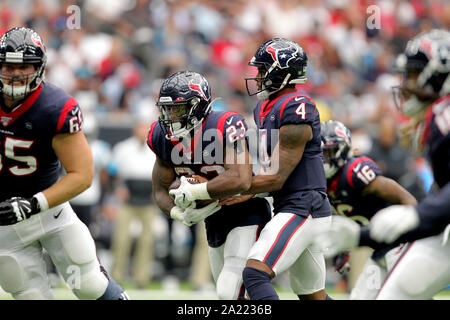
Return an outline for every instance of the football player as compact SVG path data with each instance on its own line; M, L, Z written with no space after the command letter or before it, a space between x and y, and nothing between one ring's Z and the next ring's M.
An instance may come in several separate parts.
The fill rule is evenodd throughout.
M252 179L251 188L245 193L254 194L269 192L274 201L274 216L263 229L260 237L251 250L243 274L245 284L251 299L258 300L263 299L274 300L279 298L271 282L274 277L288 270L292 289L300 299L327 299L325 288L325 262L322 252L312 246L313 235L316 231L329 225L332 213L326 191L326 180L322 160L319 113L313 100L296 89L295 84L306 83L307 57L302 47L293 41L281 38L274 38L262 44L248 64L257 68L257 77L246 79L248 94L257 96L260 100L254 110L254 119L259 131L261 172Z
M244 118L238 112L225 112L213 111L209 84L201 74L190 71L181 71L172 75L163 82L157 104L160 108L160 120L153 123L150 128L147 142L149 147L155 152L157 159L153 169L153 192L156 203L165 214L189 226L203 220L205 221L211 268L216 285L217 296L221 299L245 299L245 291L242 276L249 250L259 235L262 228L271 216L270 206L264 198L256 198L231 206L218 206L219 199L238 194L247 190L251 184L252 170L245 136L247 128ZM208 178L207 182L190 185L185 175L190 176L198 175ZM167 190L178 176L182 182L177 189ZM210 200L210 204L200 208L198 200Z
M430 299L450 282L450 242L448 242L450 217L450 112L450 33L445 30L434 29L416 36L408 41L405 51L397 58L397 66L404 76L403 84L395 90L404 97L404 101L400 106L405 115L411 118L416 132L418 146L424 148L432 165L437 190L431 193L416 206L394 205L381 210L370 220L369 228L360 229L354 222L344 218L334 220L330 231L317 236L318 243L330 248L329 256L352 247L368 245L376 249L387 244L394 245L405 242L410 242L391 270L378 294L376 299Z
M0 204L0 286L16 299L53 299L46 271L46 264L43 258L44 249L48 252L58 271L77 297L81 299L128 299L124 291L106 272L97 259L94 242L86 226L80 221L68 202L72 198L90 186L93 173L93 163L90 149L82 130L82 112L76 100L52 84L43 81L46 62L46 50L41 37L33 30L26 28L14 28L7 31L0 39L0 155ZM67 173L58 181L61 164Z
M371 158L364 156L353 156L351 148L351 132L340 122L330 120L321 124L321 132L324 168L327 179L327 193L331 204L336 214L349 217L363 226L367 226L371 217L378 211L392 204L417 205L417 201L411 194L396 182L382 175L379 168ZM382 281L400 253L402 249L389 246L375 251L365 265L350 295L350 299L357 299L370 300L375 299L379 287L370 280L376 271L378 279ZM338 271L345 266L344 262L348 260L348 254L345 253L337 260L341 263L335 266Z

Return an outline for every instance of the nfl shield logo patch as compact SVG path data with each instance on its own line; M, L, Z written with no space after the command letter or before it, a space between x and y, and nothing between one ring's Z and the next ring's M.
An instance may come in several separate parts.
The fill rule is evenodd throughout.
M9 117L2 116L0 119L1 124L6 127L7 125L8 127L8 125L12 119L13 118Z

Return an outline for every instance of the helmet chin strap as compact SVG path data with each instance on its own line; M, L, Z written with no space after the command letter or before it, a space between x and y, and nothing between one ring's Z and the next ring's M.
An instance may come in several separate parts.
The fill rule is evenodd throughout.
M268 99L271 93L266 89L262 91L258 93L257 92L257 97L258 99L263 101Z
M279 88L273 91L268 91L268 89L264 88L264 90L258 93L257 96L258 99L263 101L269 99L270 95L279 91L285 87L288 82L289 79L291 75L290 73L286 75L286 76Z
M414 117L418 115L426 106L428 103L423 102L418 99L416 95L414 95L403 103L403 113L408 117Z
M338 171L338 167L334 165L328 163L324 163L324 169L326 178L328 179L334 176L334 174Z
M176 138L178 139L183 138L189 135L190 131L191 131L197 127L202 123L204 119L203 118L199 120L199 119L194 118L196 119L193 124L192 122L190 128L182 127L180 122L179 124L179 122L171 124L171 134L166 136L167 139ZM210 111L214 102L221 99L222 98L218 97L214 99L208 104L205 113L206 116Z
M44 78L43 66L40 67L34 74L34 76L26 85L22 86L7 85L2 80L2 92L13 100L19 100L23 98L34 90L39 87L40 84ZM33 87L31 87L31 85L34 81L35 83Z

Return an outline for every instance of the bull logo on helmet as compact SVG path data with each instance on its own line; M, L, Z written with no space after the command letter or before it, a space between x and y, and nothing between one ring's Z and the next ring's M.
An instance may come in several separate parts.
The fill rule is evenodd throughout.
M192 79L189 83L189 88L194 91L198 92L205 100L208 100L208 98L205 93L202 87L202 86L201 82L200 84L193 83L193 81ZM205 90L207 89L205 86Z
M335 127L335 131L336 135L341 137L344 138L345 142L348 144L350 144L349 138L345 131L345 128L339 127Z
M299 53L299 48L288 42L278 42L270 44L266 49L266 50L272 57L274 61L276 61L278 66L283 69L288 67L289 61L297 57Z
M32 37L30 37L34 44L35 44L40 47L44 50L45 47L44 46L40 36L35 32L33 32L31 36Z

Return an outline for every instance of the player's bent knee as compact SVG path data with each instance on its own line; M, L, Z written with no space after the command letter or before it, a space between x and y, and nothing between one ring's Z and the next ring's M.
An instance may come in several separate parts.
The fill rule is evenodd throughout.
M79 299L88 300L98 299L100 297L104 294L108 286L108 280L106 277L99 269L95 268L89 272L81 275L79 283L71 288L73 292Z
M398 274L398 279L397 284L399 288L407 298L426 298L425 295L427 290L437 279L441 273L442 266L437 264L437 262L432 260L425 256L419 256L408 261L408 265L414 266L414 268L403 268L401 273Z
M25 288L25 283L26 277L25 272L19 262L13 256L5 255L0 255L0 274L2 275L0 278L0 285L3 289L5 291L12 294L23 291Z
M110 278L109 279L108 285L107 287L104 294L100 297L99 296L98 300L130 300L129 296L128 295L124 290L114 279Z
M237 300L240 292L240 287L243 286L242 276L238 275L234 273L228 272L220 275L218 280L216 284L216 291L217 295L220 300Z
M96 259L96 253L95 244L90 233L88 229L85 225L81 223L74 224L68 227L61 233L61 237L62 243L66 252L73 263L79 265L86 264Z

